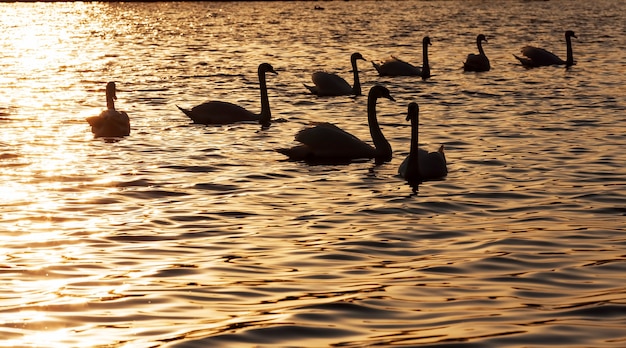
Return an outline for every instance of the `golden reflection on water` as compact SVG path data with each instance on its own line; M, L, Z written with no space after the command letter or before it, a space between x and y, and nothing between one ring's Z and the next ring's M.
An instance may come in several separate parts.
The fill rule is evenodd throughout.
M0 25L7 25L0 64L9 73L0 76L0 115L5 131L0 133L0 196L3 204L0 258L5 284L0 323L14 337L0 342L0 346L40 346L53 347L111 345L144 347L227 333L249 342L264 334L245 331L272 328L345 327L354 333L334 337L302 334L302 341L279 342L317 346L404 335L418 343L426 342L423 336L473 340L518 326L544 319L523 304L547 305L541 296L519 295L520 289L591 299L598 294L554 285L542 273L591 282L602 276L575 263L588 264L601 256L569 253L584 248L558 238L560 232L623 256L618 246L608 248L585 231L609 229L604 218L613 212L593 216L581 207L586 199L605 209L624 196L601 193L603 183L573 162L566 136L555 136L541 127L601 133L602 122L571 124L581 109L572 95L544 97L542 90L559 91L563 70L547 69L529 72L506 62L517 47L503 39L519 31L508 27L490 42L495 70L485 74L464 74L459 70L465 54L473 50L471 34L464 40L459 33L477 29L434 29L433 61L438 71L431 82L379 79L365 63L361 68L364 85L380 82L390 86L399 103L380 105L381 122L395 149L393 162L379 166L363 163L342 167L314 167L282 161L273 149L292 143L294 134L310 121L333 121L369 140L363 117L363 98L324 100L303 93L313 69L336 69L349 76L344 50L362 49L369 60L394 54L420 60L412 44L420 29L395 27L394 21L371 21L372 30L346 34L338 25L328 32L318 24L344 3L326 5L329 9L311 14L288 3L280 4L281 18L259 16L265 9L249 11L242 5L197 3L177 4L43 4L2 8ZM273 115L289 120L260 133L249 125L222 127L191 126L172 104L179 102L191 105L217 93L218 97L258 109L255 73L257 59L275 62L281 74L269 83ZM423 103L421 143L431 149L443 142L449 145L450 175L445 181L424 184L414 196L397 176L397 166L408 150L409 129L404 120L405 102L415 99ZM94 139L84 120L104 108L104 83L109 79L124 79L120 105L129 106L134 134L116 144ZM375 6L427 6L447 16L436 2L389 2ZM347 26L362 27L349 8L341 10ZM563 110L541 117L551 101L564 103ZM581 189L565 171L590 181ZM209 14L204 18L183 12L199 8ZM576 140L581 148L594 145L585 137ZM391 24L395 37L372 35L387 32ZM388 13L401 19L406 14L393 9ZM280 32L279 39L266 35L266 30ZM622 163L617 156L608 156L606 162ZM562 319L567 330L576 327L566 318ZM312 44L322 36L329 46ZM589 64L581 54L579 70ZM592 190L589 200L578 190ZM552 166L553 158L559 158L563 166ZM592 74L584 83L597 84ZM584 213L586 222L571 217ZM505 319L492 322L495 312Z
M35 347L40 347L63 348L67 347L67 338L70 337L76 333L76 329L72 328L51 330L47 330L46 327L42 327L40 332L35 332L21 339L10 339L0 343L0 347L24 347L28 346ZM35 315L35 318L25 318L21 323L25 325L32 321L43 321L47 318L43 312L37 312L43 314L42 318Z

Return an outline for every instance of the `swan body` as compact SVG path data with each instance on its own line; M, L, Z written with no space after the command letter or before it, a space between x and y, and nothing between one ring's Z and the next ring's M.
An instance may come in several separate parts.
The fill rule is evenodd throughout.
M412 65L393 56L380 64L373 62L372 63L375 69L376 69L380 76L421 76L423 80L431 77L428 56L428 46L432 45L430 38L427 36L422 39L423 49L423 67L417 67Z
M477 54L469 54L466 59L464 63L464 71L472 71L481 72L490 70L490 64L489 60L484 52L482 45L482 41L488 42L484 34L479 34L477 37L476 42L479 53Z
M305 161L317 163L338 163L349 162L353 160L374 158L379 162L385 162L391 159L392 151L391 146L384 136L377 121L376 110L377 98L383 97L395 101L387 88L376 84L369 90L367 106L368 123L374 147L366 143L349 133L330 123L319 123L312 127L304 129L297 133L295 140L302 143L291 148L278 149L277 151L287 156L290 160Z
M107 110L102 111L99 116L92 116L85 119L89 124L93 133L97 137L117 137L128 136L130 133L130 123L129 118L126 112L115 110L114 101L117 99L116 94L116 86L114 82L108 82L106 88L106 94Z
M429 152L418 148L419 122L419 107L417 103L413 102L408 105L408 112L406 120L411 122L411 138L410 153L401 164L398 171L399 175L406 179L409 183L418 183L429 180L436 180L444 177L448 174L447 165L443 145L439 148L437 152Z
M181 111L191 119L194 123L207 125L212 124L219 125L228 124L246 121L257 121L264 126L269 126L271 118L271 114L268 96L266 80L266 72L277 73L269 63L261 63L258 68L258 73L261 97L261 110L260 114L254 113L240 106L227 102L221 101L211 101L195 106L190 110L177 106Z
M356 52L351 55L351 63L354 81L353 87L343 78L335 74L324 72L316 72L312 74L312 80L315 86L304 85L311 93L320 96L362 95L360 80L359 79L357 64L357 60L365 60L360 53Z
M556 55L544 49L531 46L526 46L521 49L522 57L514 55L520 62L524 66L530 68L535 67L555 65L565 65L569 67L575 64L573 57L573 53L571 41L571 37L577 38L574 32L568 29L565 33L567 56L566 60L563 60Z

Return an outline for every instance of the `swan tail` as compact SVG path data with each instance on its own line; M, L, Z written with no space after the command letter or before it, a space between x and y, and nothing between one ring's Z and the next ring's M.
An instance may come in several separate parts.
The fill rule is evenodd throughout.
M193 116L192 112L189 110L181 107L177 105L175 106L187 116L191 119L193 120L194 117Z
M522 65L527 67L531 67L535 66L535 65L531 59L523 57L520 57L514 54L513 55Z
M311 157L311 153L308 147L304 145L300 145L290 148L282 148L276 149L276 151L286 156L293 161L301 161L309 159Z
M306 88L313 94L317 94L317 88L314 86L310 86L306 84L303 84L305 88Z
M93 126L98 126L101 120L101 117L99 116L90 116L92 117L87 117L86 120L90 126L95 127Z
M379 74L381 74L380 69L380 64L376 64L378 63L372 61L372 64L373 66Z

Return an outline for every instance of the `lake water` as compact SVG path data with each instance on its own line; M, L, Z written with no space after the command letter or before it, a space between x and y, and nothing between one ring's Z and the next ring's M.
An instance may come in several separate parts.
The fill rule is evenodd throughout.
M0 347L326 347L400 346L475 347L626 347L626 77L626 1L552 1L480 1L73 3L5 3L0 5L0 296ZM392 54L421 66L421 38L429 34L432 79L378 77L370 62L358 62L365 94L373 84L387 85L397 102L382 99L378 104L379 121L395 152L392 161L377 166L372 160L346 165L311 165L288 161L274 149L295 145L294 134L313 121L329 121L370 142L366 119L366 97L317 98L303 87L314 71L327 70L351 79L350 54L358 51L368 60L380 61ZM234 102L258 113L260 106L256 69L260 62L272 63L279 75L267 76L273 119L284 119L263 131L257 123L216 126L193 125L175 106L189 107L211 99ZM422 183L415 193L396 173L409 148L410 127L405 118L409 101L421 104L420 146L432 151L445 143L449 174L445 180ZM104 90L107 81L118 82L117 108L129 112L132 135L115 142L94 138L85 119L105 109ZM565 58L564 30L574 30L574 67L523 68L513 57L526 43L544 47ZM489 38L484 47L493 69L485 73L464 73L461 68L467 54L476 52L475 39L480 32Z

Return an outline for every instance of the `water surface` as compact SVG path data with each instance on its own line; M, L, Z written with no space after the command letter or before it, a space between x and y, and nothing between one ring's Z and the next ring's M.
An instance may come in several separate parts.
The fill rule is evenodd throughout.
M0 229L0 346L88 347L353 346L525 347L560 345L571 347L621 347L625 345L626 305L626 168L626 105L624 101L626 6L621 1L552 1L259 2L93 3L2 4L0 14L0 193L2 197ZM357 50L368 60L381 60L392 54L420 66L422 36L430 35L431 80L378 77L370 62L358 62L365 92L375 83L387 86L397 101L380 100L377 112L384 132L395 151L392 161L378 166L370 160L348 165L309 165L287 161L274 149L294 145L293 135L312 121L331 121L369 142L364 97L316 98L303 87L315 70L329 70L351 79L349 55ZM211 99L231 101L257 112L260 108L256 69L260 62L270 62L280 74L267 77L273 118L284 120L263 131L256 123L219 126L193 125L174 105L189 107ZM397 174L397 167L408 153L410 129L405 117L407 104L414 100L421 105L420 146L432 151L445 144L449 173L445 180L422 183L415 193ZM118 82L118 108L131 115L132 135L116 142L94 139L85 120L105 108L104 88L107 81ZM538 45L565 57L564 30L575 30L574 55L578 65L525 70L512 57L525 44ZM467 54L476 52L475 36L484 33L493 70L485 73L464 73L461 68Z

